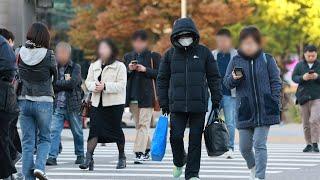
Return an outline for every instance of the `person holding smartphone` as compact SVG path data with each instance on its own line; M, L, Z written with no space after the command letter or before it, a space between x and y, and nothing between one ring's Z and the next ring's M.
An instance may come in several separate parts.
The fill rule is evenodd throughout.
M297 99L297 103L301 106L301 111L303 127L305 139L307 145L303 150L303 152L320 152L318 147L320 132L320 92L320 79L319 75L320 71L320 64L317 58L317 48L313 45L309 45L304 48L304 59L296 65L292 77L293 81L299 84L296 95Z
M260 32L255 26L248 26L241 30L239 39L240 43L237 55L232 59L228 66L226 74L224 78L224 85L229 89L236 88L236 96L239 103L238 105L236 125L239 131L239 144L241 153L247 164L247 166L250 170L250 180L260 180L265 179L265 176L267 164L267 139L270 126L280 122L280 96L282 86L280 76L280 72L275 60L271 55L265 53L262 49Z
M79 164L83 163L84 159L84 149L83 134L81 117L79 116L82 97L83 92L81 88L82 81L81 76L81 69L80 65L72 61L71 58L72 49L69 43L63 42L59 42L56 47L56 58L58 66L58 78L53 86L55 94L54 108L54 112L52 117L51 130L51 144L48 158L45 165L50 165L52 166L57 165L57 158L60 150L59 146L61 145L61 133L64 127L64 121L68 119L74 140L75 152L76 157L75 164Z
M157 76L161 56L157 52L153 52L148 49L148 45L149 45L147 32L143 30L137 30L132 36L132 43L133 51L125 54L124 59L128 72L127 95L126 102L126 106L130 108L137 132L134 147L134 151L135 155L134 162L136 164L140 164L144 161L150 160L150 148L151 142L149 134L152 117L154 109L153 104L156 94L155 90L156 82L155 80Z

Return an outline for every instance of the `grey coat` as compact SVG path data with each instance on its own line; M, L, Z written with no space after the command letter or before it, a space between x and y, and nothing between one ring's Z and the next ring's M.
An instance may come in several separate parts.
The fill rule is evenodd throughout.
M274 125L280 123L280 98L282 86L280 76L280 72L275 60L272 56L262 52L256 59L247 59L239 55L235 56L230 62L224 79L224 83L227 88L236 88L236 96L238 100L238 116L236 124L238 129L250 128L254 127ZM235 81L232 76L232 72L235 67L242 67L244 72L244 78Z

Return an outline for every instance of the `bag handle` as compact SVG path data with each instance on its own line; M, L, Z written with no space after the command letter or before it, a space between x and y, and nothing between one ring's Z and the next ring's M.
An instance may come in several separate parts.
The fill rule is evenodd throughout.
M153 89L156 102L157 100L158 102L158 98L155 85L155 80L156 79L152 78ZM151 52L151 69L154 69L154 61L152 56L153 52Z
M222 122L224 121L218 118L220 113L220 110L219 109L215 109L213 108L210 112L206 126L208 126L217 121L221 123Z

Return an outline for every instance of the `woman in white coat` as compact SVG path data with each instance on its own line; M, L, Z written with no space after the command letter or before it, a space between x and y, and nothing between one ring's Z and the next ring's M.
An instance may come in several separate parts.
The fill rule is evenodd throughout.
M85 169L93 170L94 165L93 154L97 143L117 143L119 154L119 159L116 169L122 169L126 167L126 159L124 151L125 139L121 126L121 122L124 108L126 93L127 73L125 65L121 62L117 60L118 51L114 43L109 39L104 39L99 44L98 51L99 59L91 64L88 73L85 83L88 89L92 94L91 100L92 102L92 107L90 117L90 130L87 145L86 161L78 167Z

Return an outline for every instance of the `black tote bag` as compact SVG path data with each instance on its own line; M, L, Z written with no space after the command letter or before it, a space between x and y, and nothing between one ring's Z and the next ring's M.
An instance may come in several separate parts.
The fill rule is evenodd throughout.
M222 155L229 150L228 145L229 147L229 134L226 126L223 120L218 118L219 114L219 110L212 110L209 117L204 131L204 135L205 143L208 155L209 156L218 156Z

